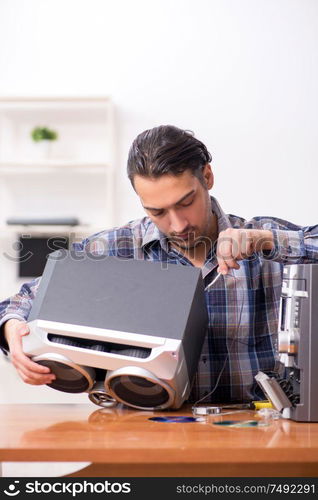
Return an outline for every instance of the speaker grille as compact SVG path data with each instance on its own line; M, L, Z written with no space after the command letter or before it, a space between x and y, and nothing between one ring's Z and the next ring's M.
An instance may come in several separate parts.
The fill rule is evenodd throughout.
M47 385L52 388L63 392L74 393L79 393L84 392L88 389L91 384L89 374L85 375L75 368L59 361L51 360L45 360L37 361L38 364L48 367L51 371L51 372L55 374L56 378L54 381Z
M110 386L114 394L122 401L132 406L144 408L154 408L165 404L169 399L169 395L165 388L158 384L154 383L143 377L132 375L120 375L113 378L110 382Z
M111 349L111 353L120 355L125 356L129 356L139 358L148 358L151 352L151 349L139 347L135 347L127 346L123 345L125 346L119 347L119 346L115 348Z
M74 337L71 337L49 333L47 338L51 342L76 347L93 350L101 352L111 352L112 354L116 354L124 356L130 356L140 358L146 358L150 356L151 352L151 348L135 347L129 345L112 343L108 342L101 342L96 340L92 340Z

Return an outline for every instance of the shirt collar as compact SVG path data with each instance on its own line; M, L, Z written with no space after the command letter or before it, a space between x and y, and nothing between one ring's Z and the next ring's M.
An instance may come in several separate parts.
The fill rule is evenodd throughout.
M167 236L163 234L151 220L149 217L145 217L145 230L144 234L142 238L142 247L154 242L159 242L164 250L167 250L168 246ZM225 214L216 198L212 196L211 197L212 212L216 214L218 221L218 233L232 226L229 217Z
M212 196L209 197L211 198L212 212L217 216L218 224L218 233L219 233L232 226L231 222L228 215L224 213L224 212L216 198Z
M145 230L144 234L142 238L142 247L144 247L149 244L156 241L161 241L166 238L166 237L151 220L148 216L145 219Z

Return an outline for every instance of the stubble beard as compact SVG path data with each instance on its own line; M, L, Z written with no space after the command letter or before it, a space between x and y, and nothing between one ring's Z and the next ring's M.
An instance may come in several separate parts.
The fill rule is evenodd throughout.
M192 227L188 234L188 238L186 239L180 238L176 235L172 235L169 239L170 243L181 250L186 251L190 251L192 252L196 249L200 251L205 247L207 252L211 247L214 243L214 232L212 226L212 218L206 225L206 226L201 232L198 236L198 230ZM211 230L210 226L211 224Z
M205 247L206 256L210 249L214 244L217 238L218 228L217 218L214 212L212 212L212 208L209 202L207 206L206 218L206 222L204 227L199 232L199 228L191 227L188 233L188 238L185 240L180 238L176 235L170 235L168 238L171 244L176 247L183 251L189 252L193 253L197 247L198 251L202 252L202 249Z

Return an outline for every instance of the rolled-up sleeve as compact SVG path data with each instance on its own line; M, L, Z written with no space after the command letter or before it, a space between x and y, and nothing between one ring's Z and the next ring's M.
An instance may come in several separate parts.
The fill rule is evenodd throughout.
M19 292L15 295L5 300L0 303L0 349L6 354L8 346L4 336L3 325L10 319L27 320L32 306L33 300L36 294L39 284L41 278L39 277L27 283L23 284Z
M285 264L310 263L318 262L318 225L302 227L281 219L256 217L247 223L245 227L269 230L273 233L274 245L272 250L261 251L261 256L265 259L273 260Z

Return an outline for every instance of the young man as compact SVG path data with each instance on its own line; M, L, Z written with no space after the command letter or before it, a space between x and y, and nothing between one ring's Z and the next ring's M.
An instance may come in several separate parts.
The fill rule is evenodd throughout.
M242 402L263 396L253 378L258 371L273 372L279 367L277 347L278 314L282 280L282 268L284 264L317 262L318 256L318 226L303 228L277 218L256 217L247 222L243 218L225 214L216 199L208 195L214 181L210 164L212 159L204 144L195 138L191 133L172 126L162 126L140 133L131 146L128 161L128 176L147 214L143 219L130 222L125 226L104 231L85 240L75 248L82 251L128 258L167 262L175 264L200 267L207 287L206 298L209 316L209 327L202 351L190 399L196 401L213 391L205 402ZM0 304L0 324L2 328L2 347L10 350L12 361L23 381L30 384L47 384L55 378L48 369L33 362L23 354L21 337L28 334L27 320L39 279L23 286L18 294ZM222 275L212 284L218 272Z

